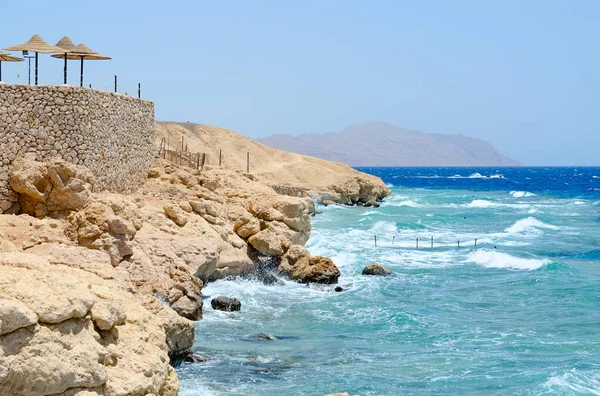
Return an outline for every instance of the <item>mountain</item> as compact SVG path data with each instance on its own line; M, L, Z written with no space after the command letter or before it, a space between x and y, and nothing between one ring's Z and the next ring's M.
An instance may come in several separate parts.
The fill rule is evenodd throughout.
M506 157L495 149L486 141L461 135L433 134L408 130L382 122L368 122L351 126L340 132L331 132L323 134L304 134L295 137L283 134L276 134L257 140L262 143L283 150L347 164L353 166L518 166L523 164Z

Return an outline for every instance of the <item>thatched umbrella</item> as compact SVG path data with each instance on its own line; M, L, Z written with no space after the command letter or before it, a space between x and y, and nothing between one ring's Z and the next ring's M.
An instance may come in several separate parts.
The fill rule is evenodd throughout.
M84 60L110 60L111 58L102 55L98 53L93 51L84 44L78 44L73 51L66 54L66 58L70 60L81 60L80 86L83 87L83 70ZM61 58L64 56L63 55L52 55L52 57L57 58Z
M55 46L64 50L64 83L66 86L67 82L67 55L68 53L76 51L76 47L72 41L66 36L64 36Z
M2 61L11 62L20 62L25 60L22 58L16 57L4 52L0 51L0 83L2 80Z
M35 85L38 85L38 53L60 53L64 51L60 48L47 44L40 36L36 34L27 42L23 44L10 47L4 48L4 50L11 51L31 51L35 52Z

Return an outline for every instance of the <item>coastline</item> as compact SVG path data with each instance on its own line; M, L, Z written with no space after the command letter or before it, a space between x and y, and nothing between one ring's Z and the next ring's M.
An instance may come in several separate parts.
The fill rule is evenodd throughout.
M29 160L18 161L9 174L11 185L17 193L21 214L0 214L0 269L6 280L0 284L0 345L19 343L22 347L0 355L1 366L11 368L0 376L0 388L9 390L9 394L27 394L38 388L40 394L85 391L107 394L149 393L164 395L177 394L179 386L173 366L186 358L194 341L194 320L202 319L202 282L233 276L277 274L294 278L301 282L335 282L340 273L330 260L316 258L320 265L312 267L312 259L303 247L311 230L310 217L315 214L314 198L318 193L329 203L358 204L375 203L390 193L387 187L378 179L340 164L289 154L296 171L282 170L285 175L300 173L306 178L304 184L286 179L278 184L278 173L270 169L247 173L209 164L201 170L190 169L159 158L149 170L147 182L137 191L129 195L94 191L94 178L86 168L58 160L42 163ZM68 339L73 347L37 349L36 345L48 345L48 333ZM49 181L48 193L40 196L38 179ZM72 335L73 326L86 328L86 339ZM90 353L74 355L68 351L86 344ZM29 277L14 287L26 267ZM58 281L57 275L72 279L72 283ZM58 373L49 380L43 377L48 372ZM238 135L242 146L251 140ZM30 364L37 358L44 368ZM334 183L323 185L323 174L329 173L325 181ZM135 341L153 339L151 343ZM270 166L277 163L271 157Z

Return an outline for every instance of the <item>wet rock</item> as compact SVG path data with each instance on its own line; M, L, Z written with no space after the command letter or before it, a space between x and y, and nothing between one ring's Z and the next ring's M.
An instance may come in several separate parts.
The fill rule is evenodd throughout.
M336 292L341 292L345 290L340 286L336 286L334 290Z
M184 361L187 363L203 363L212 360L210 357L196 353L190 353L185 357Z
M277 337L269 335L265 333L258 333L251 336L250 339L257 341L272 341L277 339Z
M212 308L216 310L227 311L231 312L232 311L239 311L241 308L241 302L236 298L232 298L224 296L220 296L211 300L211 304Z
M292 245L282 257L278 269L279 272L303 283L316 283L331 284L336 283L340 275L339 269L335 265L331 259L320 256L311 257L306 248L300 245Z
M364 268L362 272L362 275L387 276L389 276L393 274L393 273L382 265L378 263L374 263Z
M340 275L340 271L330 258L319 256L314 256L309 259L307 257L303 257L296 262L290 274L292 278L304 283L312 283L331 284L336 283Z
M266 273L263 279L263 284L268 285L285 285L285 282L277 277L273 272L269 272L267 273Z
M371 199L364 203L363 207L373 207L377 208L381 206L380 205L375 199Z

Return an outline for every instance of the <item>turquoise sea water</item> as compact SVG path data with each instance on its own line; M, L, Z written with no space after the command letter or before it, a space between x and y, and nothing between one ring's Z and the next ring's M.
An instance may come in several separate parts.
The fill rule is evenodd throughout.
M195 351L213 357L208 363L185 364L178 368L183 395L319 395L340 390L362 395L438 394L600 394L600 189L600 168L547 168L481 169L415 168L367 168L392 186L393 195L379 208L329 206L313 219L313 231L307 246L311 253L331 257L343 273L338 283L346 290L336 294L331 286L305 286L288 281L285 285L269 286L253 280L223 280L206 285L204 319L197 322ZM237 296L242 302L242 312L232 313L212 311L208 299L218 295ZM375 260L395 272L393 277L362 277L361 270ZM273 341L254 341L251 335L261 332L280 337Z

